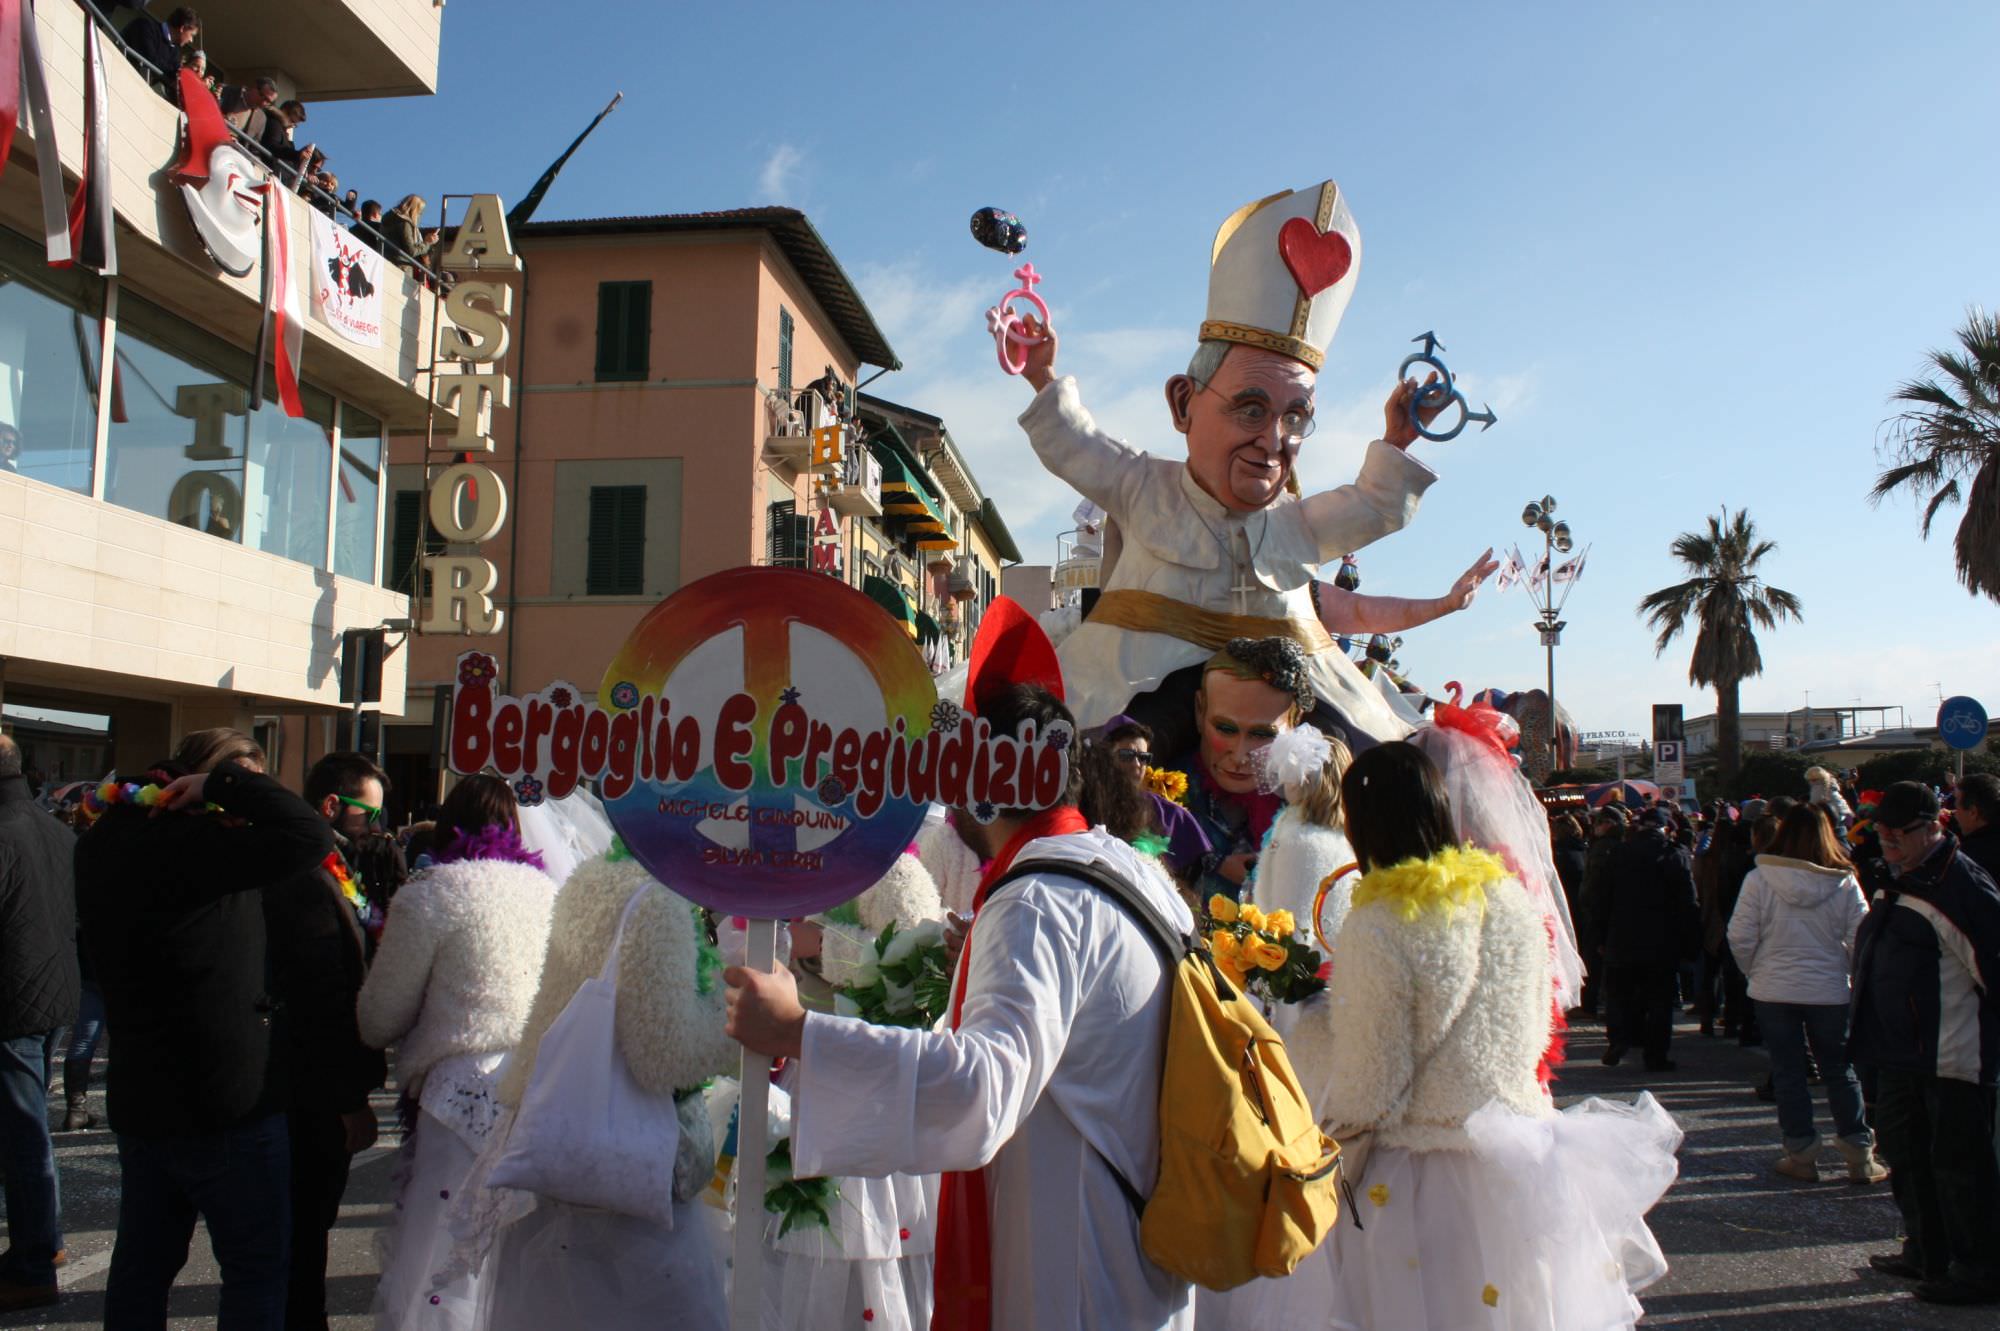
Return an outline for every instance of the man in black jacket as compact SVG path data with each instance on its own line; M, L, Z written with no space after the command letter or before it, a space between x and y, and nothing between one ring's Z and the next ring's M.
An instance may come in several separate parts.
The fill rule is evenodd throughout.
M141 72L152 78L164 78L168 97L178 97L177 75L181 65L181 51L199 40L200 22L193 8L183 6L172 11L164 22L142 12L126 26L121 35L128 48L151 68L141 67Z
M307 774L303 796L333 831L337 848L325 861L267 890L265 900L273 984L279 998L289 1073L288 1131L290 1140L292 1247L285 1322L287 1331L326 1331L327 1234L337 1220L352 1156L372 1145L378 1129L368 1096L387 1079L384 1055L360 1041L355 1004L367 967L361 921L342 884L357 873L351 849L368 838L384 801L386 778L379 767L359 753L334 753L322 758Z
M2000 778L1990 774L1976 774L1958 783L1955 815L1962 851L2000 884Z
M1591 924L1601 945L1607 978L1607 1050L1601 1062L1615 1066L1634 1044L1641 1046L1648 1070L1671 1071L1676 1065L1668 1058L1680 962L1694 954L1698 943L1699 915L1689 853L1669 839L1670 815L1656 807L1642 814L1637 828L1618 849L1610 865L1608 903Z
M1928 785L1901 781L1885 790L1874 814L1884 860L1893 877L1876 889L1854 945L1851 1045L1855 1064L1873 1069L1876 1082L1875 1125L1881 1155L1889 1165L1906 1236L1902 1253L1871 1256L1875 1269L1919 1281L1918 1298L1945 1304L2000 1304L2000 1158L1995 1155L1996 1096L2000 1096L2000 889L1939 824L1939 803Z
M9 1247L0 1261L0 1312L54 1304L59 1298L54 1264L62 1245L56 1163L48 1127L46 1096L56 1035L76 1016L80 989L75 949L75 912L71 857L74 839L67 829L36 805L23 772L22 755L13 740L0 735L0 1182L5 1188Z
M197 1215L205 1220L221 1272L220 1326L275 1331L283 1324L290 1224L284 1047L273 1032L279 1006L268 980L264 889L320 865L333 848L331 832L313 809L262 773L264 754L248 736L224 729L191 733L168 763L138 779L164 789L156 807L121 802L110 807L76 846L77 893L86 950L102 983L109 1034L108 1105L122 1172L117 1240L108 1276L106 1327L162 1327L172 1282L185 1262Z

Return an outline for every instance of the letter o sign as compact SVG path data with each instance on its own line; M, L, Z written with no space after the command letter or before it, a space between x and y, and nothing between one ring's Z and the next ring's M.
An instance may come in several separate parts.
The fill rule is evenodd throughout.
M501 478L488 467L477 463L461 462L445 468L434 480L429 501L430 521L447 542L478 544L490 539L504 524L507 513L507 497ZM473 498L472 513L468 521L460 522L460 491L468 488Z

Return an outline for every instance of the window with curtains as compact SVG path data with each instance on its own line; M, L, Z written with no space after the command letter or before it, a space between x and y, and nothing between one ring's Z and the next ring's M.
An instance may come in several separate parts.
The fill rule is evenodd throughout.
M793 391L793 352L794 322L791 314L781 306L779 313L779 357L777 373L779 391L789 398Z
M652 285L651 281L614 281L600 283L598 287L598 321L595 377L598 382L628 382L646 380L650 373L650 312Z
M591 486L590 490L586 582L587 595L638 595L644 591L646 486L640 485Z

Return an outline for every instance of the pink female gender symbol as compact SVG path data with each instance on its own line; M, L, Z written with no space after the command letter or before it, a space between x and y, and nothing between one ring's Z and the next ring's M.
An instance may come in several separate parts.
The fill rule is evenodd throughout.
M1036 309L1040 324L1047 331L1051 325L1048 307L1032 288L1043 280L1030 263L1025 263L1012 274L1022 285L1006 294L998 304L988 310L986 318L989 331L994 337L999 365L1009 375L1021 375L1026 367L1026 348L1049 341L1047 334L1031 335L1025 331L1025 321L1019 312L1011 308L1012 302L1023 299Z

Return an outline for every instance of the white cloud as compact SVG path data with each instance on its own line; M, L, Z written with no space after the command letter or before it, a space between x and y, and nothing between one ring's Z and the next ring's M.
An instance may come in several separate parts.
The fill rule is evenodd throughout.
M757 186L760 200L771 203L792 203L800 167L804 161L804 153L791 143L779 143L767 156L759 172Z

